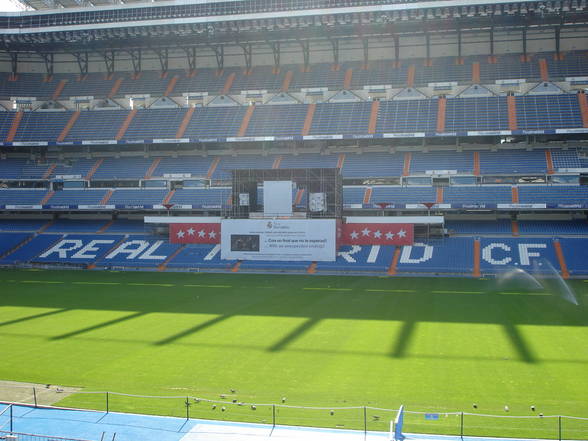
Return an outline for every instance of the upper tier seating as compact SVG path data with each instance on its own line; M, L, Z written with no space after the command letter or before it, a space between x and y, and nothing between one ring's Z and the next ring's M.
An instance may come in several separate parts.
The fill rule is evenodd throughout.
M87 189L85 190L71 190L57 191L46 203L50 205L58 205L62 204L67 205L98 205L106 195L107 191L103 189Z
M376 129L376 133L383 133L398 132L402 133L419 132L435 132L436 126L438 105L436 100L422 99L424 100L394 101L381 101L378 111L378 116Z
M216 188L212 189L188 189L176 190L173 196L169 202L175 204L185 204L187 205L219 207L227 205L231 192L231 188Z
M588 199L588 186L568 186L564 185L542 186L534 185L532 186L519 186L519 199L521 203L536 203L559 204L572 204L585 203Z
M184 156L175 158L168 157L162 158L153 172L152 176L161 177L167 174L176 174L181 173L190 174L194 177L206 177L214 158L209 157L191 156Z
M6 139L12 125L15 114L14 112L0 111L0 141Z
M310 106L305 104L256 105L247 123L245 116L250 108L244 105L196 107L184 129L180 130L187 108L157 109L139 109L131 120L131 110L106 110L82 111L65 137L65 142L108 140L140 141L156 139L195 138L222 138L243 136L368 135L370 131L370 122L372 103L368 101L346 103L317 103L309 127L304 127ZM509 120L507 97L447 98L443 132L490 131L517 129L525 130L548 129L582 128L583 124L577 94L561 94L560 95L516 96L516 127L512 126ZM415 133L432 134L437 131L439 100L432 99L380 101L372 133ZM72 112L52 111L24 112L13 142L57 141L72 116ZM0 118L0 130L7 135L0 142L7 140L11 122L6 116L3 122Z
M47 193L47 189L29 190L24 190L4 189L0 189L0 205L35 205L40 204L43 199Z
M358 102L354 103L333 103L317 104L310 131L310 135L341 134L348 134L367 133L371 107L371 103L367 102Z
M14 139L14 141L43 141L56 140L72 115L71 111L39 111L35 112L24 112Z
M452 152L449 154L445 151L432 151L427 153L415 152L411 153L410 171L414 174L419 173L423 173L434 170L455 170L459 173L472 173L474 161L473 156L473 152L469 151L463 152Z
M142 157L68 158L60 160L50 159L45 162L35 162L25 158L12 158L0 159L0 179L53 179L59 176L67 176L71 179L90 177L94 180L113 179L140 179L147 176L156 178L171 174L187 174L195 178L205 178L212 172L210 178L228 180L232 169L273 168L334 168L340 166L342 177L349 178L386 177L401 176L406 164L409 175L420 175L437 170L454 170L461 174L473 174L475 166L474 151L461 152L432 150L428 152L403 152L389 153L381 152L316 154L292 154L274 155L242 154L234 156L223 155L215 156ZM523 150L500 150L496 151L482 150L478 152L481 175L501 175L514 174L523 175L544 174L548 173L547 151L543 149ZM584 159L574 147L568 150L550 149L554 170L574 168L588 168L588 159Z
M188 125L185 132L184 137L189 138L196 138L237 136L247 108L242 105L237 107L218 107L196 108Z
M582 52L569 52L561 60L556 60L553 53L540 53L529 57L530 61L523 61L520 55L513 54L496 56L496 63L490 63L487 56L464 56L459 64L456 57L440 57L431 59L428 64L425 59L403 59L397 67L392 60L375 60L368 63L367 69L359 62L344 62L337 67L329 63L310 64L308 71L304 71L301 65L283 65L277 74L273 72L273 66L253 66L251 73L240 67L226 67L220 72L214 68L200 68L191 73L184 70L169 70L165 76L158 71L143 71L137 77L131 72L117 72L108 79L104 73L89 73L82 78L77 74L56 73L48 82L45 74L19 73L16 81L8 81L9 73L0 73L0 99L33 96L46 100L53 96L61 80L65 80L65 86L61 92L61 97L82 96L106 97L112 93L118 79L123 79L114 96L121 97L131 94L150 94L157 97L164 94L172 78L178 78L173 89L174 94L207 92L211 94L218 94L228 85L230 94L238 94L244 90L265 90L273 92L281 91L287 72L293 72L288 91L298 90L302 88L325 87L331 90L340 90L344 88L346 73L350 68L352 74L350 88L361 89L367 85L389 85L397 89L408 85L409 71L414 70L414 86L420 87L439 82L455 82L469 85L473 80L473 63L479 63L480 83L493 84L496 80L523 79L530 81L541 81L541 73L539 65L541 59L546 61L549 80L560 81L572 76L585 76L588 71L588 62Z
M167 190L136 189L128 190L121 189L114 192L109 201L108 204L135 205L141 205L145 204L150 205L157 204L161 204L168 192Z
M118 179L143 178L152 164L153 162L153 158L139 158L135 157L131 158L126 158L105 158L104 160L93 176L93 179Z
M380 177L401 176L404 164L404 154L400 153L393 154L387 153L371 153L362 155L352 154L347 154L341 171L344 177Z
M501 151L480 151L480 170L481 174L510 174L539 173L546 173L547 169L546 159L544 150L534 150L530 151L522 150L509 150L508 153Z
M580 156L575 148L571 148L567 150L552 150L552 158L554 169L556 170L564 168L564 169L575 168L588 168L588 158L584 158Z
M84 178L91 170L98 160L92 159L78 158L80 159L68 160L61 163L56 163L56 167L52 170L51 177L62 175L70 176L74 176L78 175Z
M98 110L94 111L82 111L78 119L69 132L64 141L100 140L110 140L115 139L119 129L125 120L129 112L120 110Z
M446 104L445 131L449 132L458 131L508 130L509 126L508 120L507 103L506 97L480 97L474 98L448 99Z
M256 106L246 132L246 136L278 136L301 135L307 113L308 106L301 104L296 105Z
M268 169L272 167L275 158L267 156L265 157L257 155L241 155L237 156L225 156L221 157L215 172L212 177L214 179L218 179L231 180L231 169L254 169L263 168Z
M399 187L381 186L379 187L374 187L371 199L372 204L373 203L410 204L435 202L436 198L434 187Z
M461 204L466 203L481 204L512 203L511 190L510 186L470 186L458 187L452 186L444 188L444 195L443 199L445 203L450 203Z
M572 94L563 94L561 95L554 95L520 96L516 97L517 115L518 128L530 130L549 128L573 128L582 127L582 119L577 96Z
M175 138L177 130L180 125L187 110L188 109L179 108L175 109L140 109L131 122L125 133L123 139L163 139Z
M20 158L11 158L4 160L0 159L0 179L38 179L43 178L50 166L48 163L37 163L28 159Z

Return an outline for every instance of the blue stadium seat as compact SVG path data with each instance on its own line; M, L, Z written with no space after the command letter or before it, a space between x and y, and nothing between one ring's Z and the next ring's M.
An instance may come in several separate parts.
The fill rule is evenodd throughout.
M425 243L417 242L412 246L406 246L402 247L400 256L397 267L398 272L405 273L421 273L470 274L473 270L473 238L447 238L439 240L429 240Z

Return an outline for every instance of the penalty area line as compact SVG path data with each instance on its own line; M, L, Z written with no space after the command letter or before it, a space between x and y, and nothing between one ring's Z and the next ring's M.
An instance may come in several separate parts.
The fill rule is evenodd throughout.
M305 290L315 290L334 291L352 291L352 289L350 288L339 288L319 287L306 287L302 289Z
M185 284L181 286L188 287L194 287L213 288L232 288L232 286L230 285L214 285L194 284Z

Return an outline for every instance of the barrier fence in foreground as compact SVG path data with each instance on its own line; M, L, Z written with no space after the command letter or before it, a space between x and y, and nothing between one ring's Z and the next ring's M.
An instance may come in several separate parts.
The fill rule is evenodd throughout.
M51 436L38 435L16 432L10 432L0 431L0 439L8 441L89 441L85 440L70 438L66 438Z
M289 405L285 396L279 404L265 404L244 402L240 401L238 391L221 395L218 400L189 396L146 396L112 392L70 391L55 386L39 387L0 384L0 401L15 402L37 406L55 404L63 407L89 409L107 412L140 413L155 415L247 422L274 425L287 425L334 428L387 432L399 409L388 409L369 406L328 407L310 407ZM581 417L558 415L544 415L538 404L535 410L528 408L529 415L511 415L503 409L502 414L460 412L447 412L436 410L424 411L404 410L403 426L406 433L440 434L445 435L532 438L563 440L588 440L588 417Z

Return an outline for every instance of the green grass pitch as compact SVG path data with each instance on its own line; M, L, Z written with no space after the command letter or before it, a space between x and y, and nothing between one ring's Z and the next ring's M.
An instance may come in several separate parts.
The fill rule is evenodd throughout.
M280 406L275 410L277 423L364 429L364 409L336 410L332 416L329 408L361 406L393 409L404 403L407 409L440 413L439 421L427 421L419 414L407 414L405 422L407 432L460 433L460 416L444 412L461 411L487 414L535 416L529 419L502 419L464 415L465 434L508 435L554 438L558 436L557 419L540 418L538 414L588 417L588 283L571 281L583 306L576 307L546 292L495 292L494 281L450 278L406 278L121 272L23 271L0 270L0 379L77 386L86 391L110 391L141 395L211 398L227 402L213 409L211 403L191 401L188 411L191 417L272 422L272 406L243 407L232 402L279 404L285 396L287 405L318 406L326 410L294 409ZM109 395L109 410L186 416L185 398L154 399ZM74 394L58 403L65 406L105 409L105 394ZM367 409L365 420L369 430L387 430L394 412ZM588 420L563 420L565 438L588 439Z

